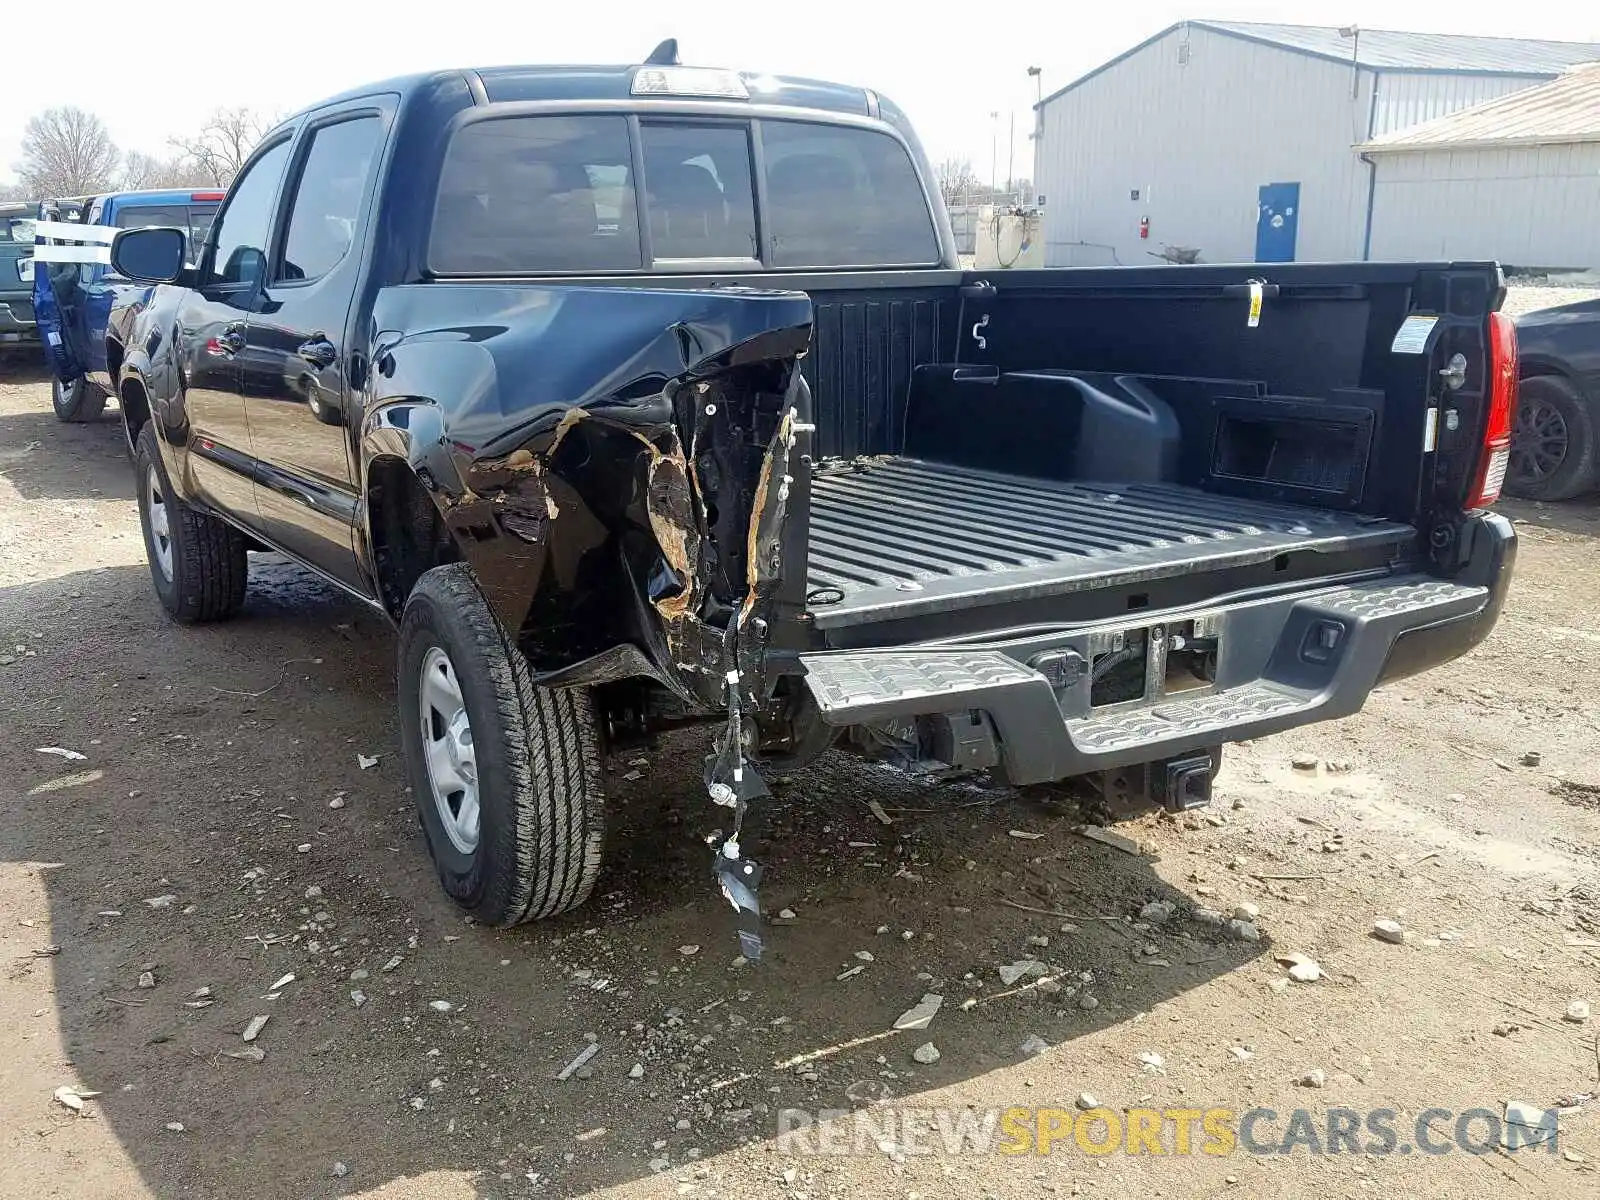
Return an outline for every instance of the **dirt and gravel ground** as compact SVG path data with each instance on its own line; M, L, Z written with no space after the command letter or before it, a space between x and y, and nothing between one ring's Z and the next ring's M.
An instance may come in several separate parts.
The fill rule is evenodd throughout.
M1280 1142L1295 1111L1395 1109L1402 1144L1421 1110L1540 1106L1600 1089L1596 1023L1563 1019L1574 999L1600 1005L1600 507L1507 506L1523 534L1518 579L1498 632L1471 658L1379 692L1361 716L1234 749L1210 811L1124 827L1148 852L1135 856L1077 837L1070 803L971 784L927 785L839 756L783 784L753 852L767 864L766 905L796 914L770 929L768 962L738 967L732 928L708 881L700 733L671 739L612 772L608 869L590 906L571 917L505 934L469 926L435 886L400 773L391 680L394 639L380 620L280 560L256 561L246 614L230 626L180 630L163 619L151 594L116 415L84 428L56 424L41 377L13 362L0 389L0 1196L145 1197L840 1197L1585 1195L1600 1184L1600 1101L1562 1116L1559 1152L1087 1155L1068 1136L1050 1155L926 1154L902 1125L846 1156L786 1156L775 1141L780 1108L839 1109L886 1097L902 1108L1071 1107L1085 1090L1107 1107L1274 1109L1254 1138ZM1192 913L1256 904L1260 941L1237 940ZM927 1032L891 1032L894 1018L929 991L946 998ZM1290 984L1278 956L1298 951L1321 964L1321 981ZM1049 969L1006 988L996 967L1031 957ZM1140 908L1160 899L1177 906L1171 920L1136 928ZM96 1092L77 1117L52 1094L67 1085ZM593 1039L600 1051L577 1076L553 1077ZM1375 918L1401 921L1404 945L1372 937ZM253 1044L240 1034L258 1016L271 1017ZM931 1040L940 1057L926 1066L912 1052Z

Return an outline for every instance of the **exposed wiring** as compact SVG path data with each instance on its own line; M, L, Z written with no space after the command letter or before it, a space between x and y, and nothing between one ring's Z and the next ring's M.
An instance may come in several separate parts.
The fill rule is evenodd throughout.
M1091 675L1091 682L1098 682L1113 669L1137 657L1140 652L1140 648L1132 646L1125 646L1124 648L1101 656L1094 664Z

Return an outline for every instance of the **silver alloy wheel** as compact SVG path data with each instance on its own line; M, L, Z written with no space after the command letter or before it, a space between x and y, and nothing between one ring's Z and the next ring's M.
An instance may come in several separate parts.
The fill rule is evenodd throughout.
M156 469L152 466L147 472L146 497L150 528L151 547L156 563L164 578L170 582L173 578L173 554L169 510Z
M419 671L419 703L424 755L432 794L443 829L454 847L463 854L472 854L478 843L480 830L479 793L473 735L459 683L451 660L443 649L434 645L425 654Z

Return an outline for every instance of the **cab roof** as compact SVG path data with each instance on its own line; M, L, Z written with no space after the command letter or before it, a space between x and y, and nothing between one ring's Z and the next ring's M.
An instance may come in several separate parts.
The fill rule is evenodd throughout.
M470 90L488 103L509 103L535 101L650 100L651 96L635 96L632 90L635 75L650 64L625 65L521 65L451 70L404 76L369 84L317 103L303 112L383 92L404 96L445 82L465 80ZM879 97L869 89L799 77L770 75L754 72L732 71L747 85L751 103L778 105L876 117Z

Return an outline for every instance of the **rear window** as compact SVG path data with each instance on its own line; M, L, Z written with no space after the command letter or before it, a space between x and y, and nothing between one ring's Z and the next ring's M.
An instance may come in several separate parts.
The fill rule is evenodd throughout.
M771 253L768 262L775 267L887 266L935 264L940 256L927 201L906 150L894 138L871 130L807 123L766 121L761 124L767 186L767 219Z
M748 127L742 123L735 125L648 124L641 130L652 253L657 260L692 259L754 259L759 256Z
M445 274L571 272L637 269L642 261L627 120L623 116L600 116L503 118L479 121L463 127L452 140L441 176L429 251L431 269Z
M758 123L766 170L766 210L758 222L751 122L643 118L639 127L643 182L635 180L628 118L618 115L504 117L472 122L457 132L446 154L433 220L428 265L440 274L520 274L631 271L645 266L636 191L642 185L651 254L656 264L718 260L804 268L938 264L940 254L929 207L910 158L898 140L876 131L806 122L764 121Z
M35 240L34 219L31 215L0 215L0 243L32 244Z
M118 208L115 221L116 227L124 229L158 227L172 227L183 229L188 235L188 244L192 255L195 248L204 242L218 206L215 202L201 205L125 205Z

